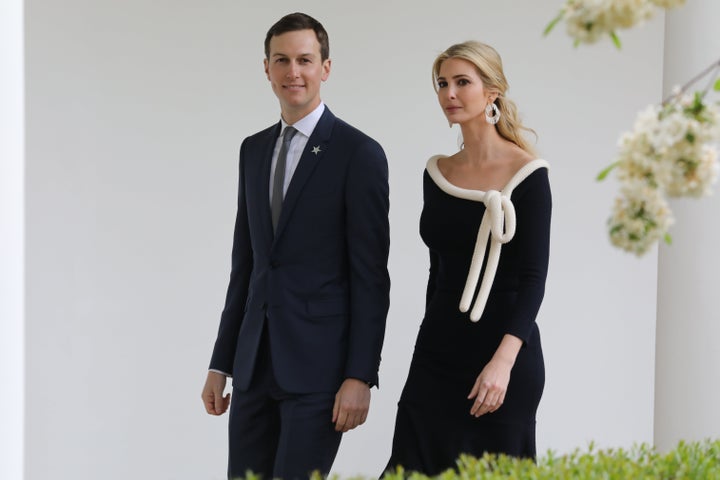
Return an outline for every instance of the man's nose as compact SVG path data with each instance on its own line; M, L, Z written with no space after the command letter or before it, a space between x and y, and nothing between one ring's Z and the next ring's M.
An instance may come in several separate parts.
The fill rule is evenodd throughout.
M289 69L286 75L290 78L297 78L299 74L299 66L294 62L292 62Z

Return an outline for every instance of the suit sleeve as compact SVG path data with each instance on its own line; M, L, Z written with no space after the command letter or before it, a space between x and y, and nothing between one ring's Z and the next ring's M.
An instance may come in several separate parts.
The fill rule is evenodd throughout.
M543 168L534 172L524 181L523 190L514 202L517 220L516 234L512 241L516 242L516 248L519 253L520 277L516 302L507 324L506 332L515 336L527 343L544 295L549 260L550 230L552 202L547 169Z
M218 333L209 368L216 371L232 373L238 334L243 318L245 305L247 298L249 281L253 263L253 257L250 240L245 192L243 159L244 157L245 141L240 149L239 166L238 199L231 262L231 273L226 295L225 305L221 317Z
M346 231L350 276L350 332L345 374L345 378L356 378L374 385L378 385L378 373L389 302L390 281L387 266L389 251L389 193L387 160L380 144L368 138L355 150L346 179Z

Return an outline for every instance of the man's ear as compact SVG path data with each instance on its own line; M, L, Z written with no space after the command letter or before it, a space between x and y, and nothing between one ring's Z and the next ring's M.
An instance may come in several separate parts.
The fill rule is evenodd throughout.
M269 62L267 58L264 58L263 61L264 71L268 80L270 80L269 73Z
M323 63L322 67L323 71L321 79L322 81L326 81L328 78L330 74L331 68L331 59L327 58Z

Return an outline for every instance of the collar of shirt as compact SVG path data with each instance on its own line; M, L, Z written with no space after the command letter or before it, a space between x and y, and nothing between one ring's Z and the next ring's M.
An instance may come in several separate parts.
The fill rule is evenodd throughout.
M325 110L325 104L321 101L319 105L310 113L292 125L298 132L303 134L304 137L309 138ZM281 133L288 125L281 116Z
M295 135L291 141L286 160L286 167L283 185L283 196L286 194L291 180L310 136L315 128L325 110L325 106L323 102L319 102L321 103L310 113L292 125L299 133ZM280 135L277 140L272 159L271 168L271 174L269 180L270 202L272 202L274 173L276 168L279 152L282 141L282 135ZM281 128L280 132L282 133L288 124L281 118Z

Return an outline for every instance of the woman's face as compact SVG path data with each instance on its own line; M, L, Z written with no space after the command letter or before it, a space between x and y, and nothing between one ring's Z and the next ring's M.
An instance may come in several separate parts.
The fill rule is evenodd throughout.
M441 64L437 81L439 103L449 122L461 124L481 118L484 122L485 108L495 97L485 89L482 81L474 65L467 60L456 58L451 58L446 60Z

